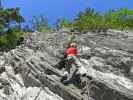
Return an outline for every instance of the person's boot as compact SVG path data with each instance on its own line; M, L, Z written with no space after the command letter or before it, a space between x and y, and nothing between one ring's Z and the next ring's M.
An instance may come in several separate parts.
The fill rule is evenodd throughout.
M66 70L63 74L63 78L62 76L61 81L62 83L65 79L66 81L68 77L68 72Z

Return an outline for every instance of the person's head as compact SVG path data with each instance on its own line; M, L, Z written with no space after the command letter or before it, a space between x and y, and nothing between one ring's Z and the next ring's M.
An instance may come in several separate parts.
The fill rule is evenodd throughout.
M70 45L70 47L77 47L77 44L75 42L71 42Z

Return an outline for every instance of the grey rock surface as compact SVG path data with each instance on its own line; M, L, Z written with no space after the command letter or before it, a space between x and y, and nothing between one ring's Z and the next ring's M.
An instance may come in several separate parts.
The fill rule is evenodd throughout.
M78 88L73 89L69 87L63 85L58 81L62 75L62 71L58 69L59 63L63 57L63 53L66 48L68 43L68 39L70 36L69 32L65 33L64 32L42 33L37 32L33 33L30 33L27 35L25 45L21 45L10 51L3 54L0 58L1 64L0 62L0 67L7 66L5 71L1 72L0 85L1 89L0 90L1 100L16 100L13 98L17 98L17 100L47 100L49 97L49 100L70 100L69 96L74 99L70 99L72 100L81 100L80 96L82 96L80 93ZM133 48L133 40L130 35L129 38L126 34L119 32L109 30L106 35L95 33L91 33L89 32L85 34L76 34L76 41L78 45L78 51L81 56L80 59L82 63L80 70L85 69L85 73L94 80L94 85L96 85L99 89L94 88L90 91L93 91L93 95L92 95L95 100L133 100L133 81L132 76L133 56L132 52ZM3 82L8 84L10 85L3 85ZM33 41L28 41L27 43L27 39L31 40ZM123 34L127 36L126 39ZM56 89L60 89L60 93L58 90ZM50 80L47 82L45 81ZM58 94L59 96L55 95Z

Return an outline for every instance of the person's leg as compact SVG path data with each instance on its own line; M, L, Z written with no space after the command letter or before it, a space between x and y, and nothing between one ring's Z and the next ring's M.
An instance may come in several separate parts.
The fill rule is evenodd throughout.
M66 70L68 73L67 79L63 81L66 83L68 83L72 81L78 70L79 66L81 66L80 62L76 56L70 55L72 56L68 56L67 59L66 63L67 61L66 66Z
M74 65L76 64L72 64L72 68L71 66L69 75L68 80L73 81L74 81L76 77L75 77L77 74L78 68Z
M75 56L73 56L74 62L74 63L76 66L78 68L82 66L80 60Z
M70 80L74 78L73 77L76 73L78 70L76 63L75 65L75 60L77 60L73 57L75 56L69 56L68 59L69 66L68 64L69 68L69 74L67 80L70 81L72 81Z
M64 76L62 77L62 81L64 84L68 84L71 77L71 68L72 66L71 65L72 57L68 56L66 59L65 67Z
M66 81L68 77L70 72L70 67L69 69L70 66L67 59L65 59L65 64L64 62L65 66L64 64L63 75L62 79L61 77L61 82L63 82L64 84L65 79Z

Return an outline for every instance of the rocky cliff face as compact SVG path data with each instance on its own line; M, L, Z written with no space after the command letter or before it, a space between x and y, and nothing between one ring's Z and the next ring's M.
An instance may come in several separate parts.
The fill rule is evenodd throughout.
M30 34L26 37L26 45L22 45L15 48L17 49L12 50L1 55L1 69L0 88L1 86L0 94L1 100L64 100L89 100L85 98L89 90L89 95L96 100L133 100L133 77L132 79L133 71L133 56L132 52L133 44L132 32L125 32L110 30L106 33L91 33L89 32L85 34L76 34L76 41L78 45L78 51L81 55L80 60L82 64L80 70L85 69L85 72L88 78L82 77L81 83L84 83L84 79L87 80L87 84L80 88L74 85L65 86L59 81L63 73L58 68L62 66L59 62L60 62L63 56L63 53L67 45L70 34L69 32L65 32L41 33L36 32ZM88 91L86 92L80 93L83 91Z

